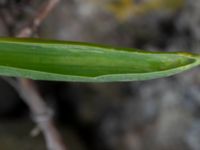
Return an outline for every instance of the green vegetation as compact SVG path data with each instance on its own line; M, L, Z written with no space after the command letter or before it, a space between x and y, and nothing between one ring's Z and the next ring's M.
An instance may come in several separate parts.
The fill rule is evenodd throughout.
M179 52L173 53L147 52L134 49L120 48L116 48L91 44L50 40L40 39L34 39L26 38L28 39L16 38L0 38L0 75L19 77L22 77L39 80L75 81L86 82L103 82L126 81L134 81L145 80L169 76L192 68L200 64L200 56L195 54L183 53Z

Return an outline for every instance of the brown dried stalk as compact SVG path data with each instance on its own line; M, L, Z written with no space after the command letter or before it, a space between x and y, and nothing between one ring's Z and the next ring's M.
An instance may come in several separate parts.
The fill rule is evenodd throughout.
M59 2L61 0L49 0L45 2L40 8L37 12L37 13L33 18L27 25L27 26L22 29L17 35L17 37L28 37L32 36L32 35L40 25L43 21L55 7Z
M20 78L15 81L7 78L3 78L5 79L16 89L24 101L29 107L33 116L34 120L43 134L44 135L48 150L66 150L66 148L60 135L54 124L53 119L53 112L47 105L39 93L34 82L34 81L26 79L20 79ZM19 37L31 37L32 35L38 27L53 9L59 1L60 0L47 0L41 7L37 12L37 13L33 18L30 23L26 24L28 25L22 29L16 36Z
M66 150L65 146L58 131L55 126L53 122L53 115L52 111L46 104L40 95L36 87L35 83L31 80L25 79L20 79L19 77L18 82L18 92L23 99L24 101L29 107L32 113L34 121L36 122L39 128L44 135L46 142L48 150Z

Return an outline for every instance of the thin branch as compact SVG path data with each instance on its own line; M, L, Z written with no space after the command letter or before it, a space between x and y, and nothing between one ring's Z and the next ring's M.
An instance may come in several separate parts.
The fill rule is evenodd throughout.
M61 0L47 0L49 1L45 2L37 12L37 13L30 22L31 23L26 24L28 25L22 29L17 35L17 37L28 37L32 36L32 35L40 25L43 21L55 7L59 2Z
M14 79L10 77L6 77L2 76L1 79L2 79L8 83L15 89L17 90L19 87L17 80Z
M17 91L19 95L23 100L29 107L31 111L33 118L40 130L44 135L46 142L48 150L66 150L65 144L64 143L59 133L54 124L53 119L53 110L48 107L44 101L39 93L35 83L34 82L34 81L26 79L20 79L15 80L11 78L5 77L2 78L7 82Z
M48 150L66 150L65 146L63 142L59 133L55 127L54 123L53 122L53 114L52 110L48 107L40 95L37 88L36 87L35 83L31 80L25 79L18 79L19 83L19 87L17 90L18 92L25 102L29 107L32 113L34 121L35 121L42 132L43 133L46 140L46 142Z
M34 82L34 81L26 79L17 79L16 81L5 78L5 80L13 86L18 92L24 101L29 107L33 116L34 120L40 129L43 134L45 138L48 150L66 150L66 148L60 135L54 124L53 119L53 112L47 105L39 93ZM53 9L59 1L60 0L47 0L49 1L45 2L37 12L37 14L33 18L30 23L19 32L16 36L19 37L30 37L35 31L42 22L48 15Z

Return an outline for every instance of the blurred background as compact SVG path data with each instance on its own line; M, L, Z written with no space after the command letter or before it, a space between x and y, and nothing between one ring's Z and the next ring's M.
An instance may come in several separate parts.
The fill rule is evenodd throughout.
M200 150L200 72L198 68L187 72L167 78L138 82L116 83L79 83L57 82L37 81L40 92L49 106L55 110L55 117L57 125L66 143L71 150ZM183 51L200 53L200 0L62 0L59 4L38 29L36 33L35 37L75 41L89 42L116 46L137 48L149 51ZM22 101L15 90L7 83L0 78L0 150L13 150L17 148L21 150L45 150L45 143L42 135L31 137L30 132L36 126L32 122L28 107ZM34 14L37 9L43 1L41 0L0 0L0 36L13 36Z

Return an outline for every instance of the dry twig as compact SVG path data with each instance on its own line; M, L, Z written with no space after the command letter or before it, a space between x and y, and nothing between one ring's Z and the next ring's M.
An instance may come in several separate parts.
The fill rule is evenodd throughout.
M40 95L38 91L34 82L30 80L26 79L18 79L19 83L18 86L19 84L18 92L25 102L29 107L31 111L34 118L34 120L37 124L40 130L41 130L45 137L48 150L64 150L66 149L64 144L59 133L55 127L53 121L53 114L51 109L47 107L46 103L44 101Z
M48 15L58 3L61 0L47 0L49 1L45 2L37 12L37 13L33 18L27 25L27 26L22 29L17 35L17 37L28 37L32 36L32 35L40 25L42 22Z
M52 111L47 105L42 98L39 93L34 82L34 81L26 79L17 79L17 81L11 80L13 79L3 78L9 83L16 89L24 101L29 107L33 116L34 120L43 134L45 138L48 150L66 150L66 148L58 131L55 126L53 122L53 115ZM28 25L21 30L16 36L19 37L29 37L34 33L37 28L53 9L59 1L60 0L48 0L48 1L44 3L35 16Z

